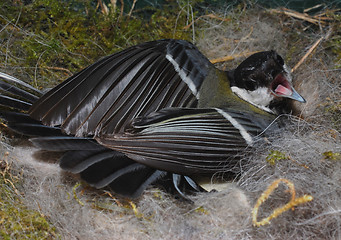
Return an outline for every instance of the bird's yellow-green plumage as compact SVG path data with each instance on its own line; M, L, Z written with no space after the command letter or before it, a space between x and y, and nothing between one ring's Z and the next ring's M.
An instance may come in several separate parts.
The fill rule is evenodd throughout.
M251 104L240 98L232 92L229 79L226 72L220 70L215 68L211 68L206 79L202 84L200 91L200 95L198 103L198 108L207 108L211 107L220 108L227 108L239 111L248 112L264 115L264 117L275 118L275 115L267 112Z

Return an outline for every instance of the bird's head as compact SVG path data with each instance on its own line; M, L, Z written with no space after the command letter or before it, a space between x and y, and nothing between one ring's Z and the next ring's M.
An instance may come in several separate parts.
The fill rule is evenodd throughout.
M267 51L261 52L252 55L245 60L235 69L228 74L231 80L231 88L233 92L241 98L263 109L268 110L274 102L279 102L284 100L287 98L295 100L304 103L305 101L303 97L299 95L293 87L291 75L286 66L282 57L274 51Z

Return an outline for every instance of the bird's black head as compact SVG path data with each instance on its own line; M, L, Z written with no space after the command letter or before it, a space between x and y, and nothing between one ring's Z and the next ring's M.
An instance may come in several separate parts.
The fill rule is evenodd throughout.
M229 72L229 78L231 82L231 88L233 92L243 99L253 104L267 109L273 101L280 101L284 98L290 98L302 102L306 102L295 90L292 86L292 80L291 75L286 66L282 57L274 51L266 51L264 52L260 52L252 55L245 60L234 70Z

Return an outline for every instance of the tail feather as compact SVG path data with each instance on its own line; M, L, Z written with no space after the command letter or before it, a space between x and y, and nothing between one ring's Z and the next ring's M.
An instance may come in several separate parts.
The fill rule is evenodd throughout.
M13 131L26 136L37 136L41 137L50 136L63 136L62 132L61 132L60 128L56 127L52 127L43 125L39 123L38 124L34 123L21 123L9 122L7 125L9 128L13 130Z
M60 161L60 166L65 170L75 173L80 173L81 178L83 179L93 187L100 188L108 187L116 193L126 197L135 198L141 195L142 192L151 184L166 174L165 172L164 172L147 167L132 160L123 154L112 150L106 149L107 150L91 151L69 151L64 154Z
M24 99L29 102L33 103L39 99L39 97L28 92L22 89L16 87L12 85L2 81L0 81L0 90L4 91L7 94L11 94L15 96L20 97Z
M117 155L118 152L107 149L103 150L92 150L94 151L89 150L69 151L64 154L60 160L60 167L63 169L73 173L79 173L83 171L92 165L103 160L113 158Z
M35 146L43 150L52 151L57 151L88 150L103 150L108 149L100 145L94 140L90 138L81 138L70 136L53 136L51 137L45 137L31 138L30 140L33 144Z
M22 100L16 99L8 96L0 95L0 105L1 105L5 107L15 108L15 109L23 111L28 111L32 104L28 102L26 102Z
M138 170L144 167L144 165L139 164L131 160L124 155L119 154L113 157L103 158L92 165L83 171L81 173L81 177L94 187L99 188L106 186L112 182L119 177L129 172L133 171Z
M186 181L186 182L192 189L192 190L200 192L204 191L204 189L197 184L194 180L187 176L183 176L185 181Z
M38 121L34 119L31 118L28 114L24 113L16 112L4 111L0 111L0 117L8 122L13 123L26 123L37 124L41 124L40 121Z
M180 198L191 201L186 195L186 193L189 193L206 192L206 190L196 183L193 179L188 176L181 175L172 173L167 173L167 175L155 182L157 185L161 186L168 192L178 195Z
M29 89L35 96L39 97L43 95L43 92L22 81L14 77L4 73L0 72L0 78L4 80L13 84L13 83L18 85L22 89Z
M118 193L124 196L135 198L141 195L144 190L159 179L164 177L167 173L164 171L156 170L152 168L147 167L141 164L138 164L138 167L135 166L130 169L130 171L127 171L119 177L114 180L109 186L113 191Z
M39 121L32 119L27 113L27 112L35 101L37 101L42 94L42 92L38 90L26 83L20 80L6 74L0 72L0 104L5 111L0 111L0 118L4 119L7 123L7 126L17 133L29 136L58 136L62 135L60 128L56 127L49 127L44 125Z

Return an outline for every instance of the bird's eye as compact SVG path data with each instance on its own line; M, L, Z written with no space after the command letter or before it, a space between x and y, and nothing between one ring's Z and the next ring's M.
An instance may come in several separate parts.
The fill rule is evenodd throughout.
M252 91L256 89L256 81L252 79L249 79L244 82L245 88L246 89Z
M279 55L277 55L276 60L278 64L282 66L283 64L284 66L284 61L282 57Z

